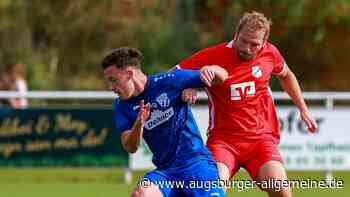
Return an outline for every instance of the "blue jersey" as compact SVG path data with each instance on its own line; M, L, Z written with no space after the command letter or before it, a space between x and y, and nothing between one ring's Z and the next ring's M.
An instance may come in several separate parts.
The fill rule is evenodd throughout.
M151 105L150 113L150 117L145 123L143 137L153 154L153 163L159 168L163 168L183 163L188 160L197 156L210 157L210 154L203 142L198 128L196 124L189 105L181 100L181 95L183 90L187 88L195 88L204 87L204 83L202 82L198 71L182 70L176 70L172 72L158 74L149 76L144 90L140 95L124 100L116 99L114 106L114 114L118 132L123 132L132 128L138 114L140 101L143 100Z

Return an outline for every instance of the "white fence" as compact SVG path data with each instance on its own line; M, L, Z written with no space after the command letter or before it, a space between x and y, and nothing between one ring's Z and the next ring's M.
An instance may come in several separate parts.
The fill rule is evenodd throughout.
M114 92L108 91L29 91L25 94L14 91L0 91L0 98L18 98L41 99L77 99L81 100L90 99L111 99L116 98L116 95L112 93Z
M25 94L21 94L15 91L0 91L0 98L10 98L19 97L39 99L112 99L116 97L111 91L29 91ZM307 100L323 100L327 101L340 100L350 100L350 92L303 92L303 97ZM284 92L273 92L273 96L275 100L290 100L289 96ZM200 100L206 100L207 98L205 92L199 92L198 96Z

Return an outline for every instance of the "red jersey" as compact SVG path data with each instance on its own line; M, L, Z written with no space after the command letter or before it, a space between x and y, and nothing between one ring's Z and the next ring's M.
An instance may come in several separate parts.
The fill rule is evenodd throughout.
M266 43L254 59L247 61L242 61L237 54L233 41L228 43L224 43L205 49L182 61L178 66L180 69L192 69L196 70L207 65L217 65L226 69L230 77L223 83L207 88L207 92L209 101L209 120L208 135L218 135L226 137L245 139L271 139L278 143L279 141L279 124L275 106L273 100L269 86L269 81L271 74L278 75L283 73L286 65L284 60L277 48L270 43Z

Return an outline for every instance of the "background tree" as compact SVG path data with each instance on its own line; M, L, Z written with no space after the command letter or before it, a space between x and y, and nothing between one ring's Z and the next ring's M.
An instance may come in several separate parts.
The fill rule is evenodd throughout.
M7 64L14 62L20 62L27 65L27 73L30 89L101 89L105 88L100 67L101 58L108 52L115 48L126 45L138 47L143 51L144 70L149 73L168 69L176 64L182 59L205 47L231 39L234 27L244 12L254 10L262 12L274 21L270 40L279 47L288 63L301 81L303 88L307 90L349 90L350 81L347 75L350 71L350 60L348 56L350 45L350 0L317 1L305 0L296 1L292 0L282 0L278 1L268 0L219 0L215 1L207 0L146 0L142 1L130 0L102 0L98 2L90 0L73 1L69 0L2 0L0 4L0 64L2 68ZM279 89L277 83L273 82L273 89Z

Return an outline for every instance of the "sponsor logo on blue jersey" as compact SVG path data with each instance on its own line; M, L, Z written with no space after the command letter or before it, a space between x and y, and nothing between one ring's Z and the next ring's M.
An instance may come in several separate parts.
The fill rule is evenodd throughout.
M152 111L149 119L145 124L145 128L149 130L150 130L158 126L167 121L174 115L174 111L173 107L168 108L169 107L170 103L170 99L168 97L166 93L162 93L161 95L156 98L156 102L159 103L157 104L163 108L167 108L167 109L164 110L156 109ZM152 103L152 108L154 107L158 107L156 103Z

